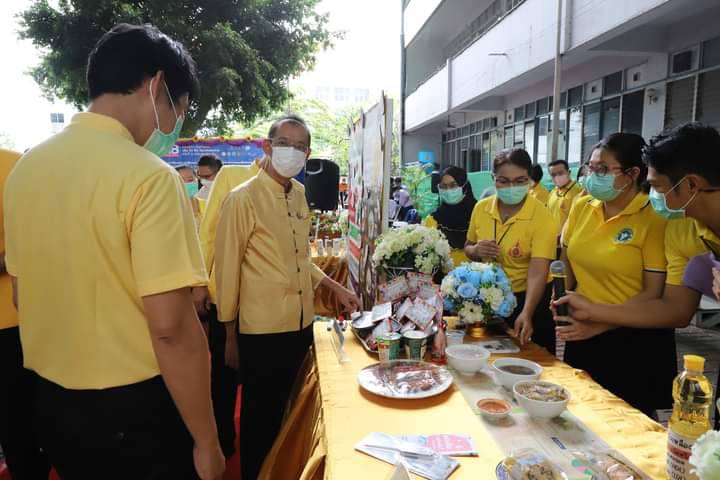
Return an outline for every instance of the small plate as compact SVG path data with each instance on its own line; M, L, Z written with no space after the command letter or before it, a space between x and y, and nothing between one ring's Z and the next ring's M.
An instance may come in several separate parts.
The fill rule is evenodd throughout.
M438 395L447 390L452 384L452 376L446 368L425 362L413 360L398 360L389 362L373 364L361 370L358 374L358 381L361 387L372 393L386 398L409 399L417 399L426 398Z

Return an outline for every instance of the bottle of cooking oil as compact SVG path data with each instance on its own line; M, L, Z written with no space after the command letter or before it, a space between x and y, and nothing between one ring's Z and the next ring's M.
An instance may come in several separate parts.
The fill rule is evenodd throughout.
M691 467L688 462L694 442L710 428L710 410L713 398L713 388L711 382L703 375L705 359L701 356L691 355L684 355L684 371L677 376L673 383L673 393L674 403L673 412L668 424L668 445L666 470L669 480L697 480L697 476L690 473Z

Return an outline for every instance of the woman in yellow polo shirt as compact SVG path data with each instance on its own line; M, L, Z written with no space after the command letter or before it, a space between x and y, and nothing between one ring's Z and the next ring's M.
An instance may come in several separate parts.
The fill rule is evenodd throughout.
M596 303L615 304L658 298L662 295L666 274L666 262L664 248L665 220L655 213L643 188L647 170L641 158L645 143L641 136L617 132L594 147L588 167L588 176L585 186L592 197L583 197L572 209L563 234L563 259L568 267L568 286ZM618 328L597 323L585 322L557 328L558 336L566 341L565 361L572 366L587 371L597 382L635 407L650 415L658 408L668 408L672 405L671 389L676 370L674 331L670 329L641 329L622 327Z
M425 226L438 229L446 236L451 248L451 256L456 267L469 260L464 251L466 239L471 217L476 201L465 169L455 166L449 166L442 173L438 188L441 205L435 212L427 217L424 222Z
M548 282L549 265L556 255L556 238L560 227L550 211L539 201L528 194L532 164L529 154L521 148L500 152L494 160L493 173L497 194L479 201L474 209L469 227L465 252L468 257L477 261L495 261L501 265L511 280L513 290L518 300L518 306L508 321L523 344L532 337L533 341L555 354L555 335L553 319L549 307L551 288Z

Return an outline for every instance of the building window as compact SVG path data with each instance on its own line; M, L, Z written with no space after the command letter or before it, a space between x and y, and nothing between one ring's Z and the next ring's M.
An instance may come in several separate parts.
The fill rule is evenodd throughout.
M583 89L582 85L577 87L573 88L568 91L568 106L572 107L581 105L583 100Z
M697 120L707 125L720 129L720 70L716 70L699 75L698 81Z
M537 113L537 107L536 102L530 102L532 103L528 103L525 107L525 118L530 119L535 117Z
M55 123L64 124L65 120L64 119L64 113L50 113L50 117L51 123Z
M546 116L538 119L537 151L536 154L536 162L542 165L546 165L548 162L548 146L550 142L549 137L549 117Z
M350 101L350 89L348 88L336 88L335 91L335 101L338 102L346 102Z
M354 94L354 101L357 103L361 103L366 102L369 98L369 90L367 89L355 89Z
M550 97L545 97L537 102L537 115L541 115L545 114L549 112L551 107L550 102Z
M504 131L505 135L504 136L504 148L506 149L510 149L513 147L514 139L514 131L513 127L506 127Z
M514 109L514 117L515 121L520 121L524 119L525 119L525 108L526 107L522 106Z
M618 72L604 77L603 86L603 95L606 96L620 93L622 90L622 72Z
M720 65L720 37L707 41L703 43L702 56L702 68L708 68L714 66Z
M620 131L620 115L621 97L615 97L602 103L603 107L602 120L601 138L605 138L611 134Z
M621 131L627 133L633 133L638 135L642 135L642 125L644 106L645 90L639 91L624 95L622 103L622 120Z
M535 143L535 121L525 122L524 135L524 145L526 150L529 154L535 163L535 153L534 149Z
M584 106L583 119L582 159L586 161L593 147L600 140L600 128L601 106L600 102Z
M693 120L693 110L695 83L695 77L691 77L672 82L667 84L665 117L665 127L675 127Z
M513 148L522 148L524 141L524 125L521 123L514 126L514 139Z
M578 107L570 109L567 136L568 150L567 161L572 165L582 163L582 121L583 119L582 108Z

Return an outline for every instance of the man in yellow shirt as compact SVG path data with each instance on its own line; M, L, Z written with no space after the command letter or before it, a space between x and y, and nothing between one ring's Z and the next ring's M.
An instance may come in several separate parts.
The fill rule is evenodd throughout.
M574 201L575 197L581 193L582 189L576 182L571 180L570 176L569 165L565 160L557 160L549 164L549 171L555 187L550 193L547 202L547 206L550 211L557 220L560 228L564 225Z
M550 193L541 182L544 175L542 166L538 164L533 164L530 177L531 179L531 187L529 191L529 194L538 200L544 205L547 205Z
M595 322L613 325L640 328L682 328L687 326L696 312L701 298L701 292L687 285L684 278L686 267L692 258L698 255L712 253L717 257L720 253L720 167L716 159L720 150L720 134L714 128L695 124L687 124L673 130L667 131L653 138L645 151L645 160L648 166L648 181L651 186L650 199L656 211L662 216L669 219L665 235L665 254L667 262L667 274L663 296L658 299L631 302L617 305L594 304L581 295L571 294L556 302L570 304L572 320L582 322ZM712 278L712 274L708 272L708 278Z
M223 165L222 161L214 155L204 155L199 159L197 167L197 175L199 180L200 188L198 192L193 198L194 207L202 219L212 185L218 173Z
M227 165L222 167L214 178L200 226L200 242L205 264L209 271L209 287L194 288L193 293L196 309L207 331L211 354L212 369L211 374L211 388L213 405L220 442L225 456L229 458L235 450L235 414L238 382L235 370L225 365L225 327L217 321L215 274L215 237L222 204L230 191L234 188L255 176L260 169L261 159L257 159L252 165Z
M310 215L303 186L293 178L304 168L310 152L310 133L304 122L296 117L283 117L273 125L263 147L268 159L257 176L244 183L230 193L224 202L217 231L216 256L218 317L227 326L226 357L228 365L239 369L242 393L240 457L243 478L256 478L280 428L285 407L298 371L312 341L312 332L314 291L320 286L330 289L348 313L359 307L359 302L353 293L328 277L310 261L309 241Z
M0 380L4 386L0 398L0 441L8 468L13 478L20 480L25 479L32 480L39 479L48 480L49 466L46 456L42 453L31 428L32 420L32 395L31 374L23 368L23 358L16 310L13 304L12 281L5 268L5 241L3 215L3 191L6 180L21 155L10 150L0 149Z
M138 26L119 24L101 38L89 56L87 71L90 105L87 112L76 115L66 129L28 152L18 163L8 181L4 197L7 270L12 277L25 365L34 375L34 413L40 444L62 478L221 478L225 465L217 436L210 397L208 346L193 306L190 287L204 285L208 281L186 192L178 174L158 157L170 151L180 132L184 116L197 84L194 62L183 46L149 25Z

